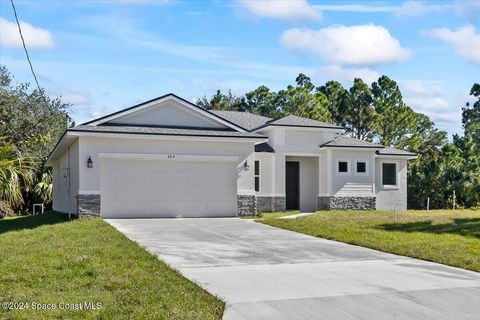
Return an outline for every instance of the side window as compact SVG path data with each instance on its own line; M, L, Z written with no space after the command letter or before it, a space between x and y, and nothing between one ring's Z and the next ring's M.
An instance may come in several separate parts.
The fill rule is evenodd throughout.
M359 173L366 173L367 171L367 166L365 161L357 161L356 164L356 172Z
M338 161L338 172L341 173L347 173L349 172L348 163L347 161Z
M255 187L255 191L258 192L260 191L260 161L255 161L254 166L254 171Z
M397 184L396 164L394 163L383 163L382 166L382 184L386 186L396 186Z

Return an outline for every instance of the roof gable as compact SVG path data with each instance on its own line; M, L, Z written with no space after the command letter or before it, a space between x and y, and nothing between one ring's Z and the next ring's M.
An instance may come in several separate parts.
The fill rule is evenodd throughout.
M245 129L215 114L201 108L173 94L169 94L134 106L88 122L84 125L98 126L96 125L119 125L136 126L179 127L198 128L213 129L234 130L243 132Z

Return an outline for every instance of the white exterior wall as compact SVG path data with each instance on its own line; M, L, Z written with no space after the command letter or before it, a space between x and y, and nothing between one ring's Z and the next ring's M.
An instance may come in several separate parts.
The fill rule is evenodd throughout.
M300 211L305 212L313 212L317 210L318 181L319 174L318 173L318 157L309 157L287 156L286 161L295 161L299 162L299 173L300 183L299 187L300 191L300 199L299 197L300 205Z
M228 141L199 141L173 140L153 138L152 139L142 138L115 138L87 137L83 136L79 138L80 142L79 154L80 164L80 175L82 178L80 182L80 193L87 194L95 194L100 192L100 178L101 162L98 156L101 153L129 153L152 154L193 155L205 155L234 156L238 156L237 169L238 176L237 185L237 191L239 195L254 194L254 161L255 157L254 152L254 146L252 142ZM90 155L93 162L93 168L86 168L86 162ZM242 168L245 161L247 161L251 168L248 172Z
M260 161L260 191L255 193L257 196L268 197L274 195L274 187L273 189L275 178L274 174L275 170L275 157L274 153L258 152L260 153L255 153L255 160ZM254 174L254 165L252 165L251 168Z
M357 149L348 151L338 150L332 150L332 164L330 168L332 177L331 196L374 196L375 173L374 150ZM356 160L361 161L365 161L367 164L367 174L356 174ZM348 161L349 173L338 173L338 161Z
M377 157L375 163L377 175L376 176L376 210L393 210L396 204L399 203L397 210L407 210L407 160L403 159ZM397 163L397 187L387 186L382 186L382 163Z
M57 211L76 213L77 211L77 201L76 197L79 190L79 142L77 140L69 146L66 151L53 166L53 209Z
M329 129L307 128L279 127L268 127L258 132L268 137L268 142L275 151L274 156L274 180L272 190L273 196L281 197L285 197L285 166L286 156L307 156L316 157L320 156L320 145L333 139L338 131ZM315 190L319 191L320 186L316 186ZM323 163L317 161L319 167ZM320 168L316 168L316 172L319 172ZM325 183L318 180L317 183Z

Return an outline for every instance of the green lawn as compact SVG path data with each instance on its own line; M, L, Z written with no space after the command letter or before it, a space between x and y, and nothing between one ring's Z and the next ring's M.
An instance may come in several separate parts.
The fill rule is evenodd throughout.
M0 302L13 301L29 303L29 310L13 310L7 311L0 308L0 319L91 319L95 318L108 319L221 319L224 308L224 303L197 286L129 240L105 222L99 218L68 221L67 215L53 212L42 215L23 217L0 220ZM32 310L33 303L56 304L62 303L100 302L102 306L100 310Z
M480 211L469 211L435 210L428 213L424 211L411 211L403 212L397 215L397 223L394 223L393 212L371 211L364 212L354 211L339 211L319 212L313 215L292 220L274 219L262 219L262 223L315 236L358 245L396 254L413 257L472 270L480 272Z

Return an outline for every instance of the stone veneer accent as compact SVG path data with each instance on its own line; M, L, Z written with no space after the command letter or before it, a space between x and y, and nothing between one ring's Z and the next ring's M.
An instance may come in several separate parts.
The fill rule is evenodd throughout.
M265 197L257 196L257 210L260 212L276 212L285 211L286 209L286 198L284 197Z
M354 197L356 196L348 197L343 197L325 196L323 197L318 197L318 209L321 210L376 210L376 197Z
M101 198L99 194L77 194L77 212L79 217L85 217L100 216L100 208Z
M240 216L256 215L257 209L257 200L255 195L237 195L237 215Z

